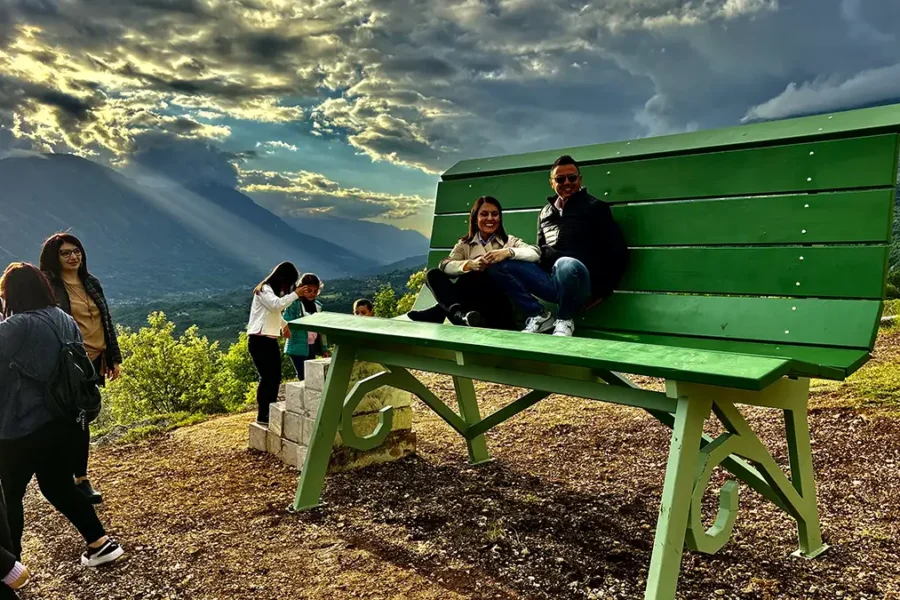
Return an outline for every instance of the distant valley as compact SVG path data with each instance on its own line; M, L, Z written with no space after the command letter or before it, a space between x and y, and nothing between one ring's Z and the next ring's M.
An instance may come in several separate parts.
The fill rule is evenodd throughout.
M291 218L288 222L270 212L239 191L217 183L199 182L183 185L140 182L94 162L71 155L34 155L0 159L0 264L18 260L37 262L42 241L53 232L69 230L86 244L90 269L102 279L108 295L117 302L140 303L147 299L202 298L221 291L245 288L259 281L274 265L283 260L293 261L301 271L313 271L327 279L368 276L416 262L427 252L428 240L420 234L377 223L331 218Z

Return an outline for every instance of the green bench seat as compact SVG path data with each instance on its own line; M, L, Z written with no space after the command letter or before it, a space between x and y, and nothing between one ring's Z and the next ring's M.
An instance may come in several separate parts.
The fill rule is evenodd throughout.
M388 436L393 412L387 406L375 431L361 438L352 432L352 412L365 394L386 384L415 394L466 440L470 462L477 464L491 459L483 433L554 393L639 407L673 430L645 595L648 600L674 599L683 549L715 554L730 538L738 508L738 481L728 481L719 491L719 510L711 527L703 525L701 502L714 467L723 466L739 481L780 507L796 521L800 556L812 559L826 550L819 523L807 411L810 378L842 380L864 365L873 349L883 305L900 153L900 105L686 134L461 162L446 172L438 186L428 265L434 268L467 228L469 206L479 195L495 195L503 205L506 231L533 243L536 237L538 213L548 192L549 167L559 154L572 154L579 162L588 192L608 202L632 252L627 273L610 297L584 311L577 320L574 339L321 313L290 323L291 329L322 332L336 348L293 507L299 511L319 504L332 443L338 429L359 449L373 448ZM740 404L765 407L783 411L791 477L785 474L742 416ZM472 380L490 381L532 390L489 416L481 416ZM453 411L411 373L416 370L451 375L459 411ZM347 389L354 360L382 363L386 370ZM664 378L665 392L639 388L628 375ZM703 433L704 423L714 416L725 431L715 438ZM415 302L418 309L434 302L426 288Z

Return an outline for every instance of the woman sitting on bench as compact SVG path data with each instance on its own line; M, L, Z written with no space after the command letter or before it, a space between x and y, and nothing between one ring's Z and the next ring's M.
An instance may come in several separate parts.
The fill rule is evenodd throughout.
M426 276L426 284L438 303L427 309L410 311L407 316L414 321L441 323L446 319L456 325L512 330L516 328L512 305L506 294L497 287L485 271L489 266L509 259L536 263L541 256L538 248L506 233L502 221L502 207L497 199L489 196L484 196L477 199L471 210L468 233L459 239L448 257L441 262L439 268L429 270Z

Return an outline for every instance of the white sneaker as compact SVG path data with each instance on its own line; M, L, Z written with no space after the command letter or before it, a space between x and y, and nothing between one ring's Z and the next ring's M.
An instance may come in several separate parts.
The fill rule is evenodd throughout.
M574 321L570 319L568 320L557 320L554 327L553 336L569 337L573 336L574 330Z
M113 562L117 560L124 555L124 551L113 539L108 539L101 547L94 549L90 548L81 556L81 565L89 567L96 567Z
M555 319L548 311L544 311L541 315L530 317L526 320L526 328L522 331L528 333L542 333L551 329L554 325Z

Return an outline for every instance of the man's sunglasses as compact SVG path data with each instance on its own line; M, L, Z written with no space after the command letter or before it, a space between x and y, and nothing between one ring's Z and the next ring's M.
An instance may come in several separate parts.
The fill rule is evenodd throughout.
M562 184L567 181L570 183L576 183L581 174L570 174L568 175L563 175L555 177L554 180L557 184Z

